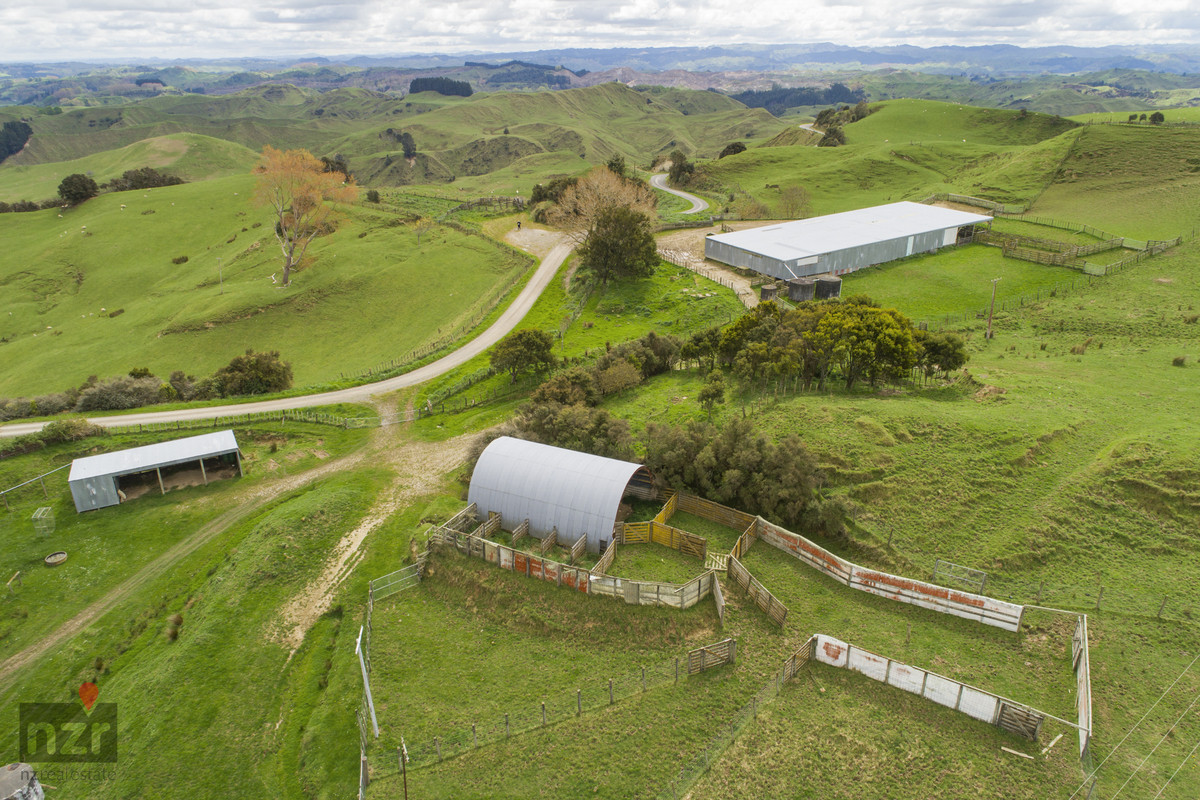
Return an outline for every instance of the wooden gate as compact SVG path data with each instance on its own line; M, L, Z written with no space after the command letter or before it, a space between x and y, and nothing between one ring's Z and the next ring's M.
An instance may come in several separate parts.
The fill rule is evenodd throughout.
M735 662L736 658L736 639L729 638L715 644L688 651L687 674L696 674L712 668Z
M1024 707L1012 705L1001 701L996 725L1002 729L1033 741L1037 741L1044 719L1042 715Z

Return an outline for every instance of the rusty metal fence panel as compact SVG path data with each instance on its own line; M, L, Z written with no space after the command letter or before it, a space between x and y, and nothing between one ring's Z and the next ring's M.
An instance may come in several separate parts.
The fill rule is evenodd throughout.
M957 591L925 582L865 569L835 555L804 537L767 522L760 517L757 526L757 536L775 547L791 554L815 569L850 587L897 601L960 617L1014 632L1018 630L1025 606L980 595Z
M830 666L852 670L875 680L920 696L930 701L1017 734L1036 740L1045 719L1052 716L1028 706L923 669L899 662L826 635L818 634L814 637L814 659ZM1057 720L1070 726L1066 720Z
M1078 731L1080 756L1082 759L1089 750L1092 731L1092 705L1090 675L1090 661L1088 645L1087 620L1086 615L1079 615L1072 639L1072 661L1076 679L1076 707L1078 718Z

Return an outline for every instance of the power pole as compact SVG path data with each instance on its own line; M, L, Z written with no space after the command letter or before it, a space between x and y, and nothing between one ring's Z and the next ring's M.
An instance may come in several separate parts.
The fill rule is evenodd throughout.
M992 289L991 302L989 310L987 334L986 337L989 340L993 338L992 323L994 308L996 289L996 285L1000 278L994 278L992 281Z

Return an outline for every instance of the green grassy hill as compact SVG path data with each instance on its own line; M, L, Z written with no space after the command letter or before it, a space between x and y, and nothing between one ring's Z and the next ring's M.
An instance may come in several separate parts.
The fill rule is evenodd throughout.
M423 93L402 98L363 89L339 89L321 93L285 85L270 85L218 97L199 95L163 96L131 104L74 110L34 119L34 135L25 151L5 164L12 167L72 161L173 134L188 133L222 139L258 152L266 144L281 148L304 147L319 155L342 153L364 181L382 185L450 181L457 177L486 174L532 157L531 173L540 169L547 154L556 156L555 172L567 155L597 164L619 153L636 165L677 147L691 153L714 154L731 141L770 138L784 126L763 110L749 110L736 101L714 93L655 89L642 92L611 83L588 88L554 92L477 94L467 99ZM401 129L414 135L420 162L411 166L404 162L397 137Z
M1053 182L1038 199L1035 209L1037 213L1069 219L1086 219L1096 227L1148 238L1170 238L1193 229L1200 217L1200 127L1089 126L1083 130L1055 174Z
M258 160L258 153L242 146L220 139L192 134L172 134L144 140L118 149L95 154L70 161L21 166L7 162L0 166L0 199L11 202L24 199L39 201L56 196L58 185L65 176L75 173L90 174L100 185L128 170L151 167L191 182L247 173Z
M91 376L121 374L136 366L147 366L163 377L178 368L195 375L207 374L247 348L278 350L293 365L298 386L330 380L342 372L353 375L452 331L485 298L529 266L529 259L482 237L439 226L417 245L415 233L395 210L367 205L348 207L336 233L317 239L310 249L312 264L296 275L291 288L283 289L270 280L281 266L269 211L252 205L253 177L243 175L162 189L105 194L61 215L57 210L0 215L0 235L6 246L0 257L0 283L6 297L0 321L0 347L6 367L0 378L0 394L23 395L62 390Z

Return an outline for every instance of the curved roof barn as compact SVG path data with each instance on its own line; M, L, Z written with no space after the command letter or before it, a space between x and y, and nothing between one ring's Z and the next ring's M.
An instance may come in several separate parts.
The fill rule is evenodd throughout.
M556 527L560 541L571 542L587 535L589 551L599 552L601 542L610 543L622 496L650 497L652 477L643 465L503 436L489 444L478 460L470 484L468 502L475 503L481 516L494 512L502 514L505 526L511 529L525 519L529 520L531 534L542 538Z

